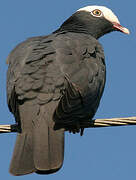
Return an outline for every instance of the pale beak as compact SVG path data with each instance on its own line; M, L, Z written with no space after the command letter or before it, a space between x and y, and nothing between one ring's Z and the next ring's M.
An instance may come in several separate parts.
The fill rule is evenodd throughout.
M120 25L119 23L113 22L112 25L113 23L113 27L116 31L117 30L126 34L130 34L130 31L126 28Z

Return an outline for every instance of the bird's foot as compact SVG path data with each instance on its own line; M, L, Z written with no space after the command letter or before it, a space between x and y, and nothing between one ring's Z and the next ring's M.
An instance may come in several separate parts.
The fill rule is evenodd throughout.
M72 134L80 133L81 137L83 134L84 130L85 129L80 127L80 123L78 122L76 122L76 123L69 127L69 133L74 133Z

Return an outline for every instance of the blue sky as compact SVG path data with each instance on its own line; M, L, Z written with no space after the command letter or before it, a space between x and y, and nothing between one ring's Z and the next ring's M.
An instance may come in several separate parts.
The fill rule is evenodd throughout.
M131 0L132 1L92 0L94 1L84 0L71 0L67 1L61 0L57 1L53 0L40 0L36 1L30 0L25 0L21 1L15 0L1 0L0 5L0 48L1 46L0 58L0 124L10 124L14 123L14 119L12 115L9 111L6 102L6 76L7 66L5 62L8 55L13 48L20 42L29 37L49 34L60 26L62 22L66 20L70 15L80 8L89 5L104 5L112 9L119 19L122 25L128 28L131 32L130 36L117 32L111 33L100 39L105 51L107 70L107 79L106 86L102 100L99 109L96 114L95 118L114 117L136 116L136 84L135 80L136 74L136 16L135 12L136 2ZM52 175L42 176L34 174L20 177L14 177L9 174L8 170L15 142L16 136L15 134L0 134L0 170L1 168L0 177L9 180L20 178L21 180L28 179L33 179L64 180L75 179L82 180L84 179L89 180L91 179L96 180L100 179L107 180L123 179L124 180L135 179L136 175L136 143L135 139L136 135L136 126L131 126L127 127L115 127L109 128L89 129L85 130L84 136L74 135L66 133L65 148L65 158L63 168L57 173Z

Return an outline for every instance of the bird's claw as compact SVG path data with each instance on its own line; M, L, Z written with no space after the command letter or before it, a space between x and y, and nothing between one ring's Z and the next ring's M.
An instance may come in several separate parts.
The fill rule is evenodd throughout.
M69 128L69 133L74 133L72 134L80 133L81 137L83 134L84 128L82 128L80 127L80 123L78 121L76 124L72 125L73 126Z

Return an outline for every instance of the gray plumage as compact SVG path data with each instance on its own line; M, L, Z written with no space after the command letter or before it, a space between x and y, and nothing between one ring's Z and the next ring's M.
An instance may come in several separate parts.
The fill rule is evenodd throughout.
M34 172L41 174L47 174L55 172L60 169L63 163L64 151L64 130L66 129L73 132L73 133L81 131L82 135L83 129L80 130L80 122L85 121L90 121L93 117L99 105L104 88L105 82L105 73L106 75L104 56L103 50L97 39L97 38L113 30L110 22L102 18L103 24L103 27L101 22L99 28L104 29L100 35L101 31L93 36L93 30L89 29L94 22L98 20L95 18L85 12L77 12L71 17L56 31L49 36L45 36L30 38L17 46L10 54L7 60L9 66L7 74L7 98L10 111L14 114L16 121L20 127L20 133L18 133L15 147L10 167L10 172L14 175L22 175ZM88 17L90 16L90 24L88 24Z

